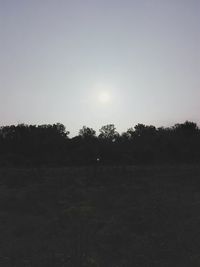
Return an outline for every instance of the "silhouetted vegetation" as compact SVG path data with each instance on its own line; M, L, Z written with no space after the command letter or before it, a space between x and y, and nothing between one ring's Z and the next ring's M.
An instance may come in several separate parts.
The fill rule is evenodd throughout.
M149 163L200 162L200 130L196 123L187 121L181 124L176 124L172 127L168 128L161 127L157 128L151 125L137 124L134 128L130 128L125 132L120 135L113 124L105 125L99 130L100 134L97 136L95 130L85 126L79 131L79 135L69 139L69 134L64 125L59 123L51 125L27 125L23 124L0 127L0 165L42 165L46 164L51 166L58 165L76 165L95 164L98 160L98 164L140 164Z
M177 124L169 128L157 128L153 126L138 124L120 135L113 124L106 125L101 128L98 136L92 128L84 126L75 137L69 139L69 133L63 124L45 125L28 125L6 126L0 128L0 219L1 236L0 245L0 266L7 267L57 267L106 267L159 266L183 267L200 266L199 248L200 240L199 236L200 178L200 131L195 123L186 121L182 124Z

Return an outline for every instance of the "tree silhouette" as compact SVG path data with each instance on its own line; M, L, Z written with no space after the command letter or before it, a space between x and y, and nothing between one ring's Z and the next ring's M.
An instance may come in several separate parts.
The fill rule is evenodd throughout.
M167 128L161 127L157 128L151 125L138 124L130 128L125 132L120 135L117 131L114 124L105 125L101 127L98 138L94 129L84 126L79 130L79 135L72 138L68 137L69 133L63 124L59 123L54 124L32 125L21 124L17 125L5 126L0 127L0 164L48 164L52 165L63 164L93 164L99 157L102 163L122 163L124 164L162 162L200 162L200 131L196 123L188 121Z
M79 136L80 136L84 139L88 139L86 140L96 137L96 131L91 128L84 126L83 125L82 129L79 130Z
M99 138L104 139L111 141L117 141L115 140L119 137L119 133L117 132L115 127L114 124L107 124L109 125L102 126L100 130L98 131L100 131Z

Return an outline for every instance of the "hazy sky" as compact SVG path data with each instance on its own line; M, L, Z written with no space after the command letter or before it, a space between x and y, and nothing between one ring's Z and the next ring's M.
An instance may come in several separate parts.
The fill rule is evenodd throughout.
M0 0L0 125L23 123L34 124L62 122L73 135L84 125L90 126L97 130L103 125L114 122L119 132L123 131L139 122L159 126L170 126L177 122L183 122L190 119L200 124L200 0Z

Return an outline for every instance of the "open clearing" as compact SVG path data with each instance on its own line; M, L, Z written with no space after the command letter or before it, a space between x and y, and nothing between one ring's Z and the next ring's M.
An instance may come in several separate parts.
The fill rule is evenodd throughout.
M101 166L54 168L0 168L0 230L1 234L0 243L0 266L7 267L33 267L61 266L78 267L89 266L102 267L148 267L187 267L200 266L200 167L193 165L177 165L172 166Z

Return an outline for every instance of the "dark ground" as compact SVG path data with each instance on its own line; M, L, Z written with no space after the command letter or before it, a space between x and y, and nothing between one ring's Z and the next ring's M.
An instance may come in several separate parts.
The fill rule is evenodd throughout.
M99 267L180 267L187 267L200 266L200 167L192 165L172 166L128 166L124 167L108 166L75 167L65 168L27 168L22 169L6 168L0 168L0 266L39 267L63 266L76 267L90 266Z

